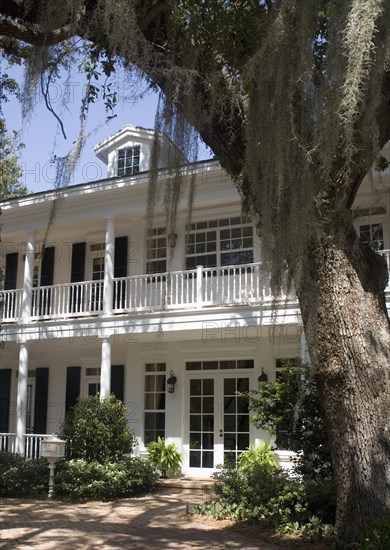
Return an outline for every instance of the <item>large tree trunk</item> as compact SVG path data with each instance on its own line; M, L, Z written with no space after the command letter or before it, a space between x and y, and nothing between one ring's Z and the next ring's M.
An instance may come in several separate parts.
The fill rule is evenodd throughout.
M307 339L315 371L315 377L323 405L330 443L333 466L337 488L337 507L336 528L337 534L348 540L365 524L370 516L383 516L390 507L390 330L383 292L388 279L387 269L380 257L358 242L355 233L351 228L346 238L345 234L323 238L317 249L312 281L314 295L301 287L299 294Z

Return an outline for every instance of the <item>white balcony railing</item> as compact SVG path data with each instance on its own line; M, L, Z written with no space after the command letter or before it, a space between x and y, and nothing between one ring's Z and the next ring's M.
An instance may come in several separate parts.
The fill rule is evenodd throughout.
M49 437L45 434L24 434L24 456L29 459L34 458L39 458L41 455L41 443L44 438ZM0 452L4 452L7 451L12 453L16 453L16 433L0 433Z
M16 438L16 434L14 433L0 433L0 452L4 452L6 451L14 453L15 451Z
M8 321L15 321L19 318L21 310L22 298L23 293L22 289L18 289L14 290L8 290L0 292L0 316L3 320Z
M88 282L70 283L58 285L46 286L33 289L32 306L32 318L48 318L67 317L98 314L102 312L103 298L103 281L86 281Z
M191 308L199 309L205 306L244 304L259 302L270 296L269 286L261 285L260 264L247 264L247 265L207 268L199 267L195 270L181 271L161 274L137 276L114 279L114 313L149 310Z
M113 313L128 313L140 311L160 311L166 309L199 309L210 306L248 305L272 300L269 281L262 271L260 263L243 265L208 268L199 267L192 270L134 276L114 279L114 292ZM103 308L103 281L86 281L33 288L31 319L62 319L102 314ZM4 322L15 322L21 317L22 289L0 291L0 316ZM386 249L383 253L390 267L390 251ZM295 296L289 295L288 300L295 300ZM385 291L390 293L390 283Z

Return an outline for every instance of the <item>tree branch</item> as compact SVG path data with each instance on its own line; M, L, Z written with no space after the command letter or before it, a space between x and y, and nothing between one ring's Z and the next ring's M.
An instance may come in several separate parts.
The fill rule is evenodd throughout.
M142 2L142 10L138 19L138 25L141 31L142 32L146 32L152 23L154 21L161 17L163 14L172 12L174 1L170 0L152 0L149 2Z
M19 40L28 44L39 47L46 46L52 46L74 36L74 29L70 25L62 28L51 31L47 33L44 33L36 29L34 25L26 26L3 16L0 19L0 35Z
M381 149L390 138L390 69L388 69L384 75L382 83L382 100L378 110L377 118L378 124L378 138ZM363 174L358 174L347 188L345 198L346 207L351 208L361 183L367 172Z

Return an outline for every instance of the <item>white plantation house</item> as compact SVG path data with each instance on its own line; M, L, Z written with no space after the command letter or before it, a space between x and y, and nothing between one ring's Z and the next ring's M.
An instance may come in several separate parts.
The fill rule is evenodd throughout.
M186 198L180 202L175 230L167 233L164 216L156 214L152 231L147 234L146 205L150 162L154 131L128 125L95 147L96 156L107 165L107 179L69 187L61 193L49 191L1 202L2 224L1 258L4 268L4 289L0 292L1 336L3 344L0 357L0 449L38 456L43 435L57 432L62 421L79 396L116 394L128 407L128 420L138 439L137 454L145 455L147 444L160 436L177 442L184 456L183 473L193 476L207 476L228 456L235 456L252 444L269 438L250 424L247 398L236 396L236 390L257 389L260 375L274 380L283 358L296 358L305 354L298 303L293 294L274 301L261 266L261 243L254 224L242 215L240 198L233 184L215 159L182 166L185 183L196 173L196 194L190 222ZM363 182L353 208L354 224L362 239L390 258L390 169L380 173L372 171ZM161 137L163 155L181 155L167 138ZM158 173L162 191L172 175L161 162ZM57 205L54 222L47 231L52 205ZM386 297L390 308L390 285ZM383 153L389 157L388 145Z

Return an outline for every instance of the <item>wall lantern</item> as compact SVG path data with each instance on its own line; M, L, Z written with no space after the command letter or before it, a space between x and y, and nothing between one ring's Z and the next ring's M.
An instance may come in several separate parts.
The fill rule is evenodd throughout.
M42 440L41 445L41 456L47 459L49 463L49 470L50 474L49 479L49 492L48 496L51 497L53 493L54 481L54 474L55 464L60 458L64 457L65 453L65 441L57 437L54 434Z
M263 366L261 372L260 376L257 379L259 383L264 383L268 382L268 376L264 371Z
M173 371L171 369L170 373L170 377L167 380L167 389L168 393L174 393L174 387L177 381L177 379L174 375Z
M167 239L168 237L168 244L170 248L175 248L177 240L177 235L175 232L171 232L170 234L169 232Z

